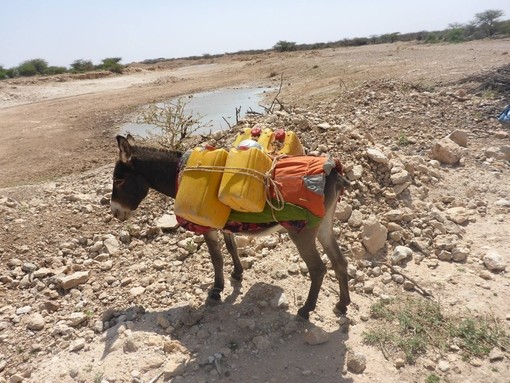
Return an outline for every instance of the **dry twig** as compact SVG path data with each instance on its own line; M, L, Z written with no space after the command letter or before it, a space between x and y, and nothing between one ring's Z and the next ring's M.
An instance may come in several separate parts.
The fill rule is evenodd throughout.
M420 286L415 280L399 271L393 266L390 264L386 262L375 262L380 265L384 265L390 268L393 272L402 276L406 279L412 282L419 291L424 297L428 297L435 298L432 293L431 293Z

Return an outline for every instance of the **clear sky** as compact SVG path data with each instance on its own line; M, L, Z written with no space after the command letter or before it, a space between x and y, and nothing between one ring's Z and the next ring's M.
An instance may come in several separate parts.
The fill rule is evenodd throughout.
M108 57L121 57L124 64L160 57L171 58L208 54L217 54L255 49L270 49L280 40L302 43L330 42L355 37L366 37L396 32L402 33L446 29L450 23L466 23L474 19L474 14L490 9L501 9L505 14L502 19L510 19L510 0L262 0L34 0L0 0L0 64L5 68L16 66L26 60L40 58L55 66L68 66L77 59L91 60L95 64Z

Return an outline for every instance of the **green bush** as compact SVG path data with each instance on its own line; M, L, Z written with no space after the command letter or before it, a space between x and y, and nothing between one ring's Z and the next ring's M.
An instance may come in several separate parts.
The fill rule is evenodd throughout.
M17 67L17 71L18 75L23 76L29 76L42 75L47 73L48 64L45 60L41 59L31 59L24 62Z
M28 62L34 65L38 74L46 74L48 68L48 64L46 60L42 59L31 59L33 60L29 60Z
M36 66L32 63L28 62L24 62L17 68L20 76L34 76L38 74Z
M279 52L283 52L294 51L296 48L296 43L294 42L285 41L281 40L282 41L278 41L272 48Z
M464 32L464 30L460 28L453 28L455 29L448 30L446 33L445 40L448 42L453 43L457 43L465 41Z
M67 68L66 67L56 66L49 66L47 69L46 74L50 75L54 75L66 73L67 72Z
M102 64L99 67L99 69L108 70L114 73L122 74L124 66L119 63L122 59L118 57L113 57L115 58L106 58L102 60Z
M6 70L6 74L8 78L14 78L19 76L18 67L13 67L15 68L10 68Z
M94 66L91 60L77 59L79 60L75 60L71 65L71 69L72 68L74 72L83 72L90 71L94 70Z

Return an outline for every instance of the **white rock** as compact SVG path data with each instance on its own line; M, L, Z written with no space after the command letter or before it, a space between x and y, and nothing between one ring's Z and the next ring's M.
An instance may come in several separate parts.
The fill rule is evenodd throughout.
M495 202L496 207L497 206L502 207L510 207L510 200L508 199L500 199Z
M463 262L467 260L469 253L469 249L465 248L457 248L457 247L452 250L452 260L455 262Z
M26 325L29 330L35 331L39 331L43 329L45 325L44 317L39 313L35 313L33 314L32 314L26 318Z
M407 259L411 257L413 255L413 251L411 248L404 246L396 246L393 252L391 259L392 264L395 265L402 261Z
M446 137L448 138L460 146L465 147L467 147L468 141L468 136L466 131L460 130L456 130Z
M438 249L451 251L457 246L458 242L458 237L454 235L437 235L435 238L435 244Z
M341 201L341 202L337 204L336 212L335 213L335 217L341 222L347 222L349 219L352 213L352 206L346 202L345 201Z
M375 216L372 216L363 223L363 237L362 241L364 245L368 252L374 255L381 249L382 249L386 241L387 235L387 229L379 222Z
M347 366L348 370L354 373L359 374L363 372L366 368L366 365L367 359L365 355L361 353L357 352L349 352L347 355Z
M134 297L138 296L144 293L145 292L145 288L141 286L137 286L139 287L135 287L131 289L130 290L130 294Z
M84 338L78 338L71 343L69 347L69 351L74 352L78 351L84 348L86 342Z
M489 356L489 358L490 362L494 362L504 360L505 356L505 354L498 348L493 348L490 353Z
M329 123L325 122L326 123L321 123L317 125L317 127L323 130L328 130L332 127L331 126Z
M67 322L69 326L75 327L79 325L87 319L87 317L84 313L80 312L74 312L69 315L67 319Z
M358 210L353 210L351 215L348 221L349 226L354 227L360 227L363 223L363 214Z
M174 377L181 375L186 371L186 367L189 360L188 356L178 353L176 354L168 355L167 362L164 367L164 373L163 377L164 381L167 381Z
M399 172L391 174L390 179L393 185L399 185L404 184L410 180L410 174L405 170L403 169L399 171Z
M170 230L175 229L179 227L179 223L178 223L175 215L173 214L165 214L158 219L157 218L156 225L157 227L163 230Z
M30 306L24 306L19 308L15 310L16 315L23 315L29 313L32 309L32 307Z
M490 270L491 271L496 271L496 272L505 270L506 266L506 262L498 251L494 249L489 249L483 258L483 262L486 268Z
M272 300L271 303L272 307L277 308L285 308L289 307L289 303L287 298L285 294L283 293L281 293Z
M33 273L33 277L36 278L43 278L49 275L51 275L55 274L53 270L48 268L43 268L45 267L37 269Z
M310 329L305 333L304 338L305 342L309 344L310 345L316 345L325 343L329 341L329 335L326 331L319 327L314 327Z
M462 224L469 220L470 214L468 210L466 208L462 207L452 207L454 208L450 208L445 211L445 216L450 220L458 224Z
M109 235L104 241L104 246L106 247L108 254L112 255L116 253L120 247L120 245L118 241L113 235Z
M239 235L237 236L236 237L236 241L238 248L243 248L249 246L251 242L251 238L247 236Z
M450 366L448 362L444 360L440 360L438 364L438 369L443 372L448 372L450 370Z
M395 195L399 195L411 185L413 184L409 181L406 182L401 183L403 184L398 184L393 186L393 190L395 194Z
M197 251L198 247L198 245L190 238L182 240L180 240L177 244L177 246L181 248L186 250L189 254L191 254Z
M363 169L362 165L355 165L348 171L346 171L346 174L345 174L348 180L353 181L360 179L362 179L361 178L363 174Z
M387 156L379 150L374 148L368 148L366 152L368 157L373 161L377 163L386 164L390 161L389 160Z
M60 287L67 290L87 282L89 277L89 271L80 271L68 276L59 277L58 276L57 281Z
M458 163L462 156L462 148L454 142L448 138L444 138L433 145L431 152L431 157L439 161L444 164L448 164L452 165Z
M395 209L387 212L384 216L390 221L401 221L403 217L403 212L399 209Z

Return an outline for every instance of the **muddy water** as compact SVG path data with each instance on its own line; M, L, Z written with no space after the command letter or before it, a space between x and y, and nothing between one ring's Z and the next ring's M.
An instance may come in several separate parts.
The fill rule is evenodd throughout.
M264 108L261 107L264 95L273 90L269 88L236 88L234 89L225 89L214 91L194 94L183 98L186 104L185 110L187 115L191 115L196 119L200 119L199 124L200 128L195 132L205 134L229 128L229 123L232 127L236 122L236 108L240 108L242 117L249 111L264 113ZM161 134L161 129L154 125L133 122L124 124L121 128L119 134L129 134L146 138L150 135L157 135ZM174 102L178 100L171 100Z

